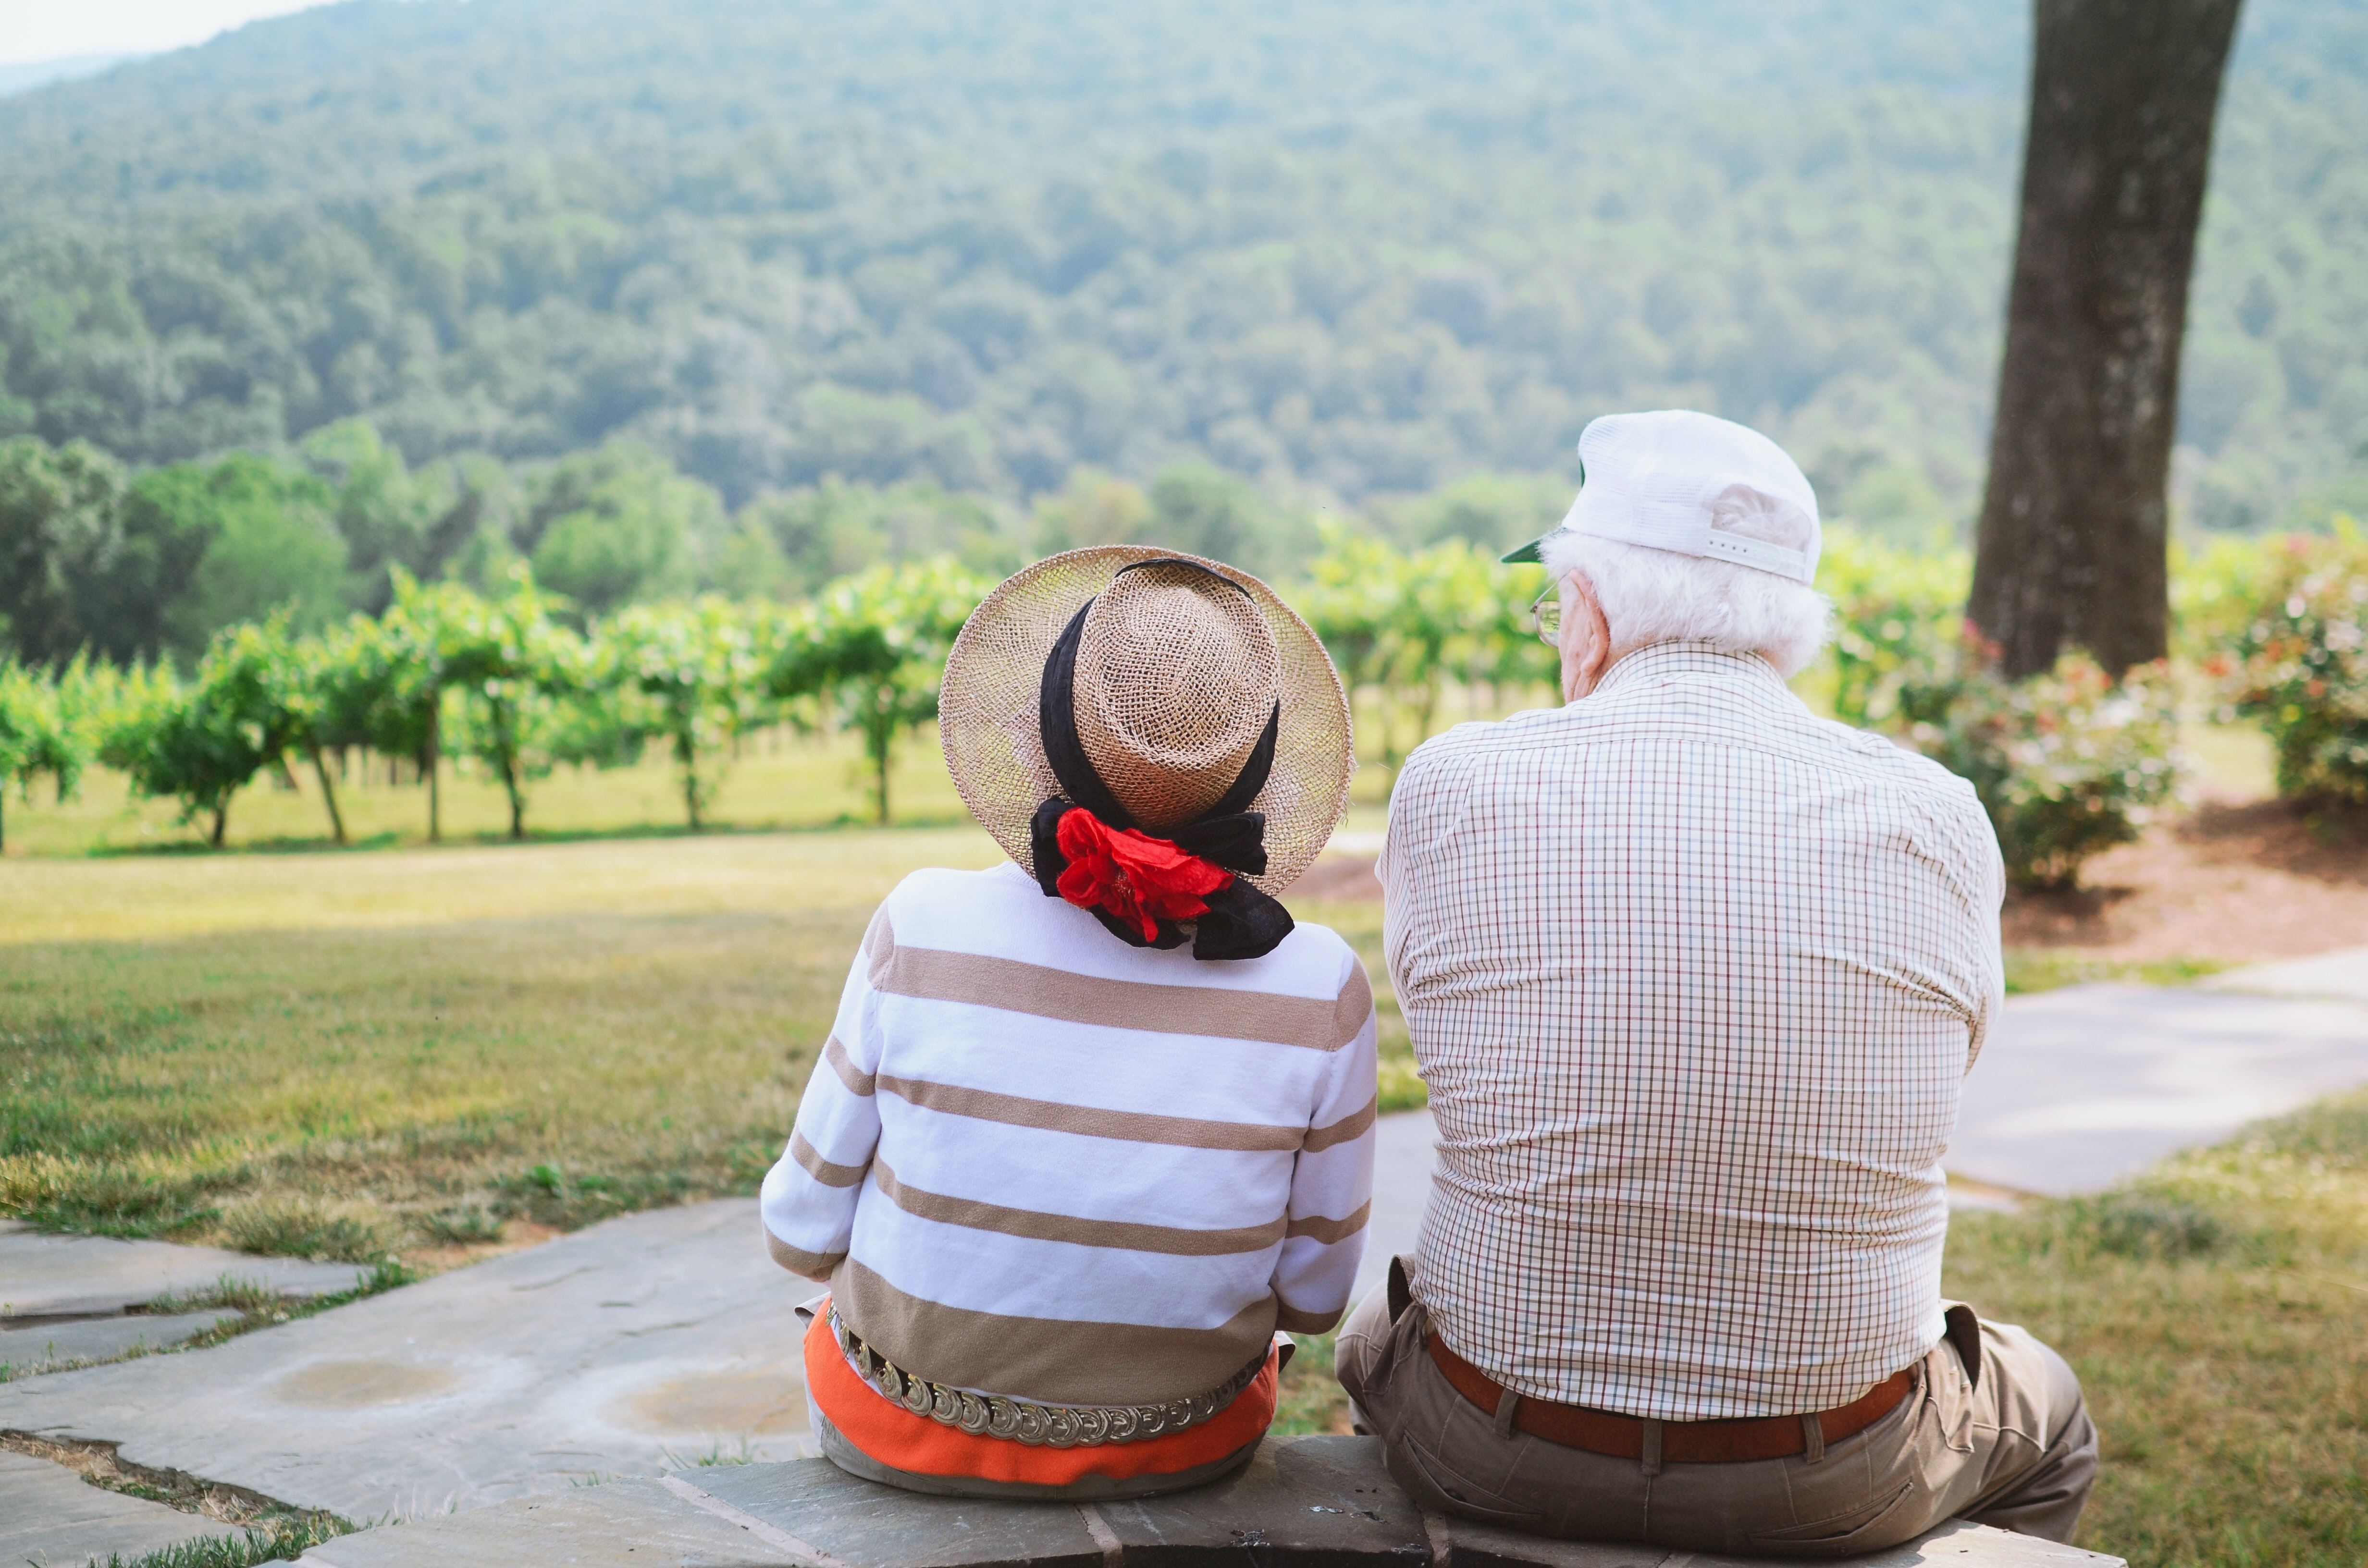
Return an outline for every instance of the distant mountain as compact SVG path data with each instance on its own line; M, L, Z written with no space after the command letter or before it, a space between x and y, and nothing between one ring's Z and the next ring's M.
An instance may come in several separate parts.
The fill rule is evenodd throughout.
M141 57L134 54L88 54L16 63L0 63L0 97L6 97L55 82L70 81L98 74L125 62Z
M475 450L530 461L632 436L739 501L831 474L1025 496L1093 464L1137 476L1198 455L1283 491L1417 492L1475 470L1555 470L1588 416L1617 407L1684 403L1758 423L1802 453L1833 508L1910 525L1968 516L1978 488L2018 169L2028 17L2020 0L1694 0L1538 7L1508 0L1155 0L1125 6L975 0L350 0L0 104L0 430L88 438L142 463L291 439L339 417L367 416L413 460ZM2190 341L2178 483L2191 515L2215 527L2256 526L2368 493L2368 5L2362 0L2253 0L2227 97Z

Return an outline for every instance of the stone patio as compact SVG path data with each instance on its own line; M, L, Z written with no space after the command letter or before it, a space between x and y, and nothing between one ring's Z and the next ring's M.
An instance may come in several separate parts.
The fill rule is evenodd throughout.
M212 1290L226 1279L253 1284L282 1296L314 1297L353 1289L361 1271L354 1265L262 1257L212 1248L96 1236L47 1234L19 1221L0 1221L0 1330L17 1319L119 1313L166 1295L188 1296Z
M191 1540L237 1533L234 1528L148 1501L86 1484L74 1471L44 1460L0 1449L0 1562L11 1568L81 1568L88 1561L120 1553L126 1562Z
M736 1568L1114 1568L1118 1565L1240 1562L1262 1568L1346 1568L1360 1562L1474 1568L1738 1568L1755 1561L1636 1546L1557 1543L1419 1511L1385 1474L1374 1438L1304 1437L1271 1440L1235 1480L1167 1498L1081 1506L987 1502L917 1496L852 1478L819 1460L709 1469L505 1504L454 1517L364 1532L315 1548L301 1560L315 1568L438 1568L456 1562L618 1568L668 1562ZM2061 1568L2117 1565L2122 1560L1960 1522L1911 1545L1844 1561L1875 1568Z
M141 1349L154 1350L170 1347L242 1315L234 1311L207 1310L193 1312L42 1321L0 1328L0 1365L13 1376L78 1362L112 1360Z
M327 1510L352 1519L425 1517L618 1474L644 1474L710 1453L777 1460L808 1452L792 1306L806 1293L765 1256L753 1200L733 1199L635 1215L309 1318L244 1335L219 1346L24 1379L0 1386L0 1427L51 1438L120 1442L123 1460L235 1485L297 1508Z

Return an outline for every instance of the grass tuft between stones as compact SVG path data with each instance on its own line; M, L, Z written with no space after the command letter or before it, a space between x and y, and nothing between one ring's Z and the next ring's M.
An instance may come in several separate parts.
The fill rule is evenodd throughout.
M314 1517L298 1520L275 1520L262 1527L248 1526L240 1534L200 1538L131 1559L110 1553L103 1568L248 1568L266 1562L294 1560L307 1551L351 1532L354 1527L341 1520ZM90 1568L101 1568L95 1559Z

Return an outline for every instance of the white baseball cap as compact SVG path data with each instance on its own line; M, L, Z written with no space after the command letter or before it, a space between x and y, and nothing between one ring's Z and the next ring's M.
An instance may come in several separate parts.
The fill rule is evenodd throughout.
M1746 426L1697 412L1668 410L1601 416L1587 425L1578 442L1582 487L1558 529L1502 556L1505 562L1543 562L1542 545L1561 532L1575 533L1743 565L1807 584L1814 581L1822 536L1815 491L1797 464L1772 440ZM1806 543L1798 550L1713 527L1719 505L1736 501L1792 525L1784 530Z

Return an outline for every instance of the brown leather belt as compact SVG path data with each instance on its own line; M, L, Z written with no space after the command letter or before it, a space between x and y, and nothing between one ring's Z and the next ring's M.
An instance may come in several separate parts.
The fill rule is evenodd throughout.
M1725 1462L1789 1457L1807 1451L1806 1421L1816 1420L1824 1443L1835 1443L1861 1432L1896 1408L1915 1385L1911 1369L1901 1369L1848 1404L1810 1416L1801 1415L1659 1423L1661 1462ZM1516 1429L1560 1445L1607 1456L1642 1460L1648 1422L1633 1416L1520 1396L1511 1422ZM1462 1358L1435 1333L1426 1336L1430 1357L1462 1396L1494 1417L1506 1392L1499 1383Z

